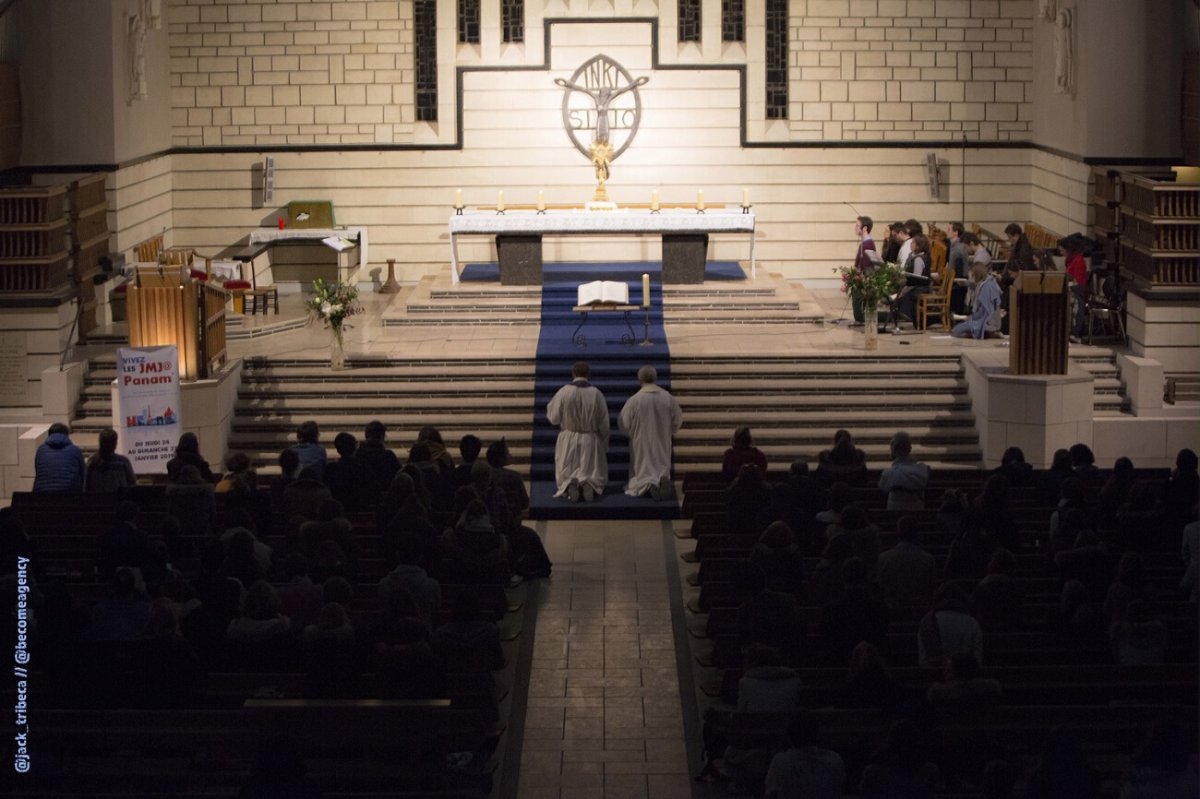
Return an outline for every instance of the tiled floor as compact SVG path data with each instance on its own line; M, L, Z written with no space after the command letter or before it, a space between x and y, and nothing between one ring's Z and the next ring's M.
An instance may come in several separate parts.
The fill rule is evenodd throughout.
M553 577L541 586L528 695L518 793L520 799L672 799L692 796L671 617L672 594L664 551L662 522L549 522L541 530L554 565Z

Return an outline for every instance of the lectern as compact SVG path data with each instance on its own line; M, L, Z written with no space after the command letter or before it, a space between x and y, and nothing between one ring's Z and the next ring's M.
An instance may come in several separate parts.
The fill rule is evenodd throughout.
M1068 370L1068 352L1070 329L1070 305L1065 273L1056 271L1035 271L1025 270L1020 272L1010 290L1009 309L1010 355L1009 373L1019 375L1066 375Z

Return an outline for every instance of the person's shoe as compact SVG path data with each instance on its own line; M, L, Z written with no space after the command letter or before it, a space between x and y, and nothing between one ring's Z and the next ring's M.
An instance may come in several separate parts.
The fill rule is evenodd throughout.
M585 483L582 487L582 499L587 502L593 502L596 497L594 489L590 483Z
M566 492L567 499L571 502L579 502L581 494L580 487L577 480L573 479L568 484Z
M853 328L859 328L864 327L865 322L858 322L856 321L849 324L848 327Z
M665 475L660 480L658 484L650 488L650 497L656 501L663 501L672 497L673 489L672 484L669 476Z

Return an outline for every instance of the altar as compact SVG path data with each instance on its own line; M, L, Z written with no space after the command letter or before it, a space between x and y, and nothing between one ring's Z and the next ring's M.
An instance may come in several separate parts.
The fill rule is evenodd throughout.
M352 226L332 228L261 228L250 232L248 246L232 255L235 260L254 264L253 269L257 282L306 284L317 278L329 281L356 282L360 269L368 264L368 233L365 227ZM266 256L267 264L257 263L261 256Z
M708 234L749 233L749 259L752 279L756 274L754 253L755 233L755 215L749 212L711 209L704 212L679 208L655 212L645 209L587 212L582 210L537 212L522 210L503 213L477 211L453 215L449 219L452 278L454 285L461 280L457 238L462 235L487 235L496 237L501 283L507 285L538 285L542 283L542 237L548 235L636 235L657 234L662 236L663 282L668 283L702 283Z

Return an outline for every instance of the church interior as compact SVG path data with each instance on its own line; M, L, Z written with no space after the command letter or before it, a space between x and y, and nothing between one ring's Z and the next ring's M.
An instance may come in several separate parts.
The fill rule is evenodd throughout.
M2 635L19 665L4 689L17 711L0 785L6 795L702 799L715 796L1162 797L1197 794L1200 381L1200 0L0 0L0 578L7 587ZM606 406L604 475L593 491L566 490L561 439L570 426L546 410L583 361ZM665 432L666 476L649 493L624 490L646 467L643 435L619 420L649 365L682 411L682 426ZM49 480L67 451L81 474L69 487ZM923 475L915 488L894 487L909 467Z

